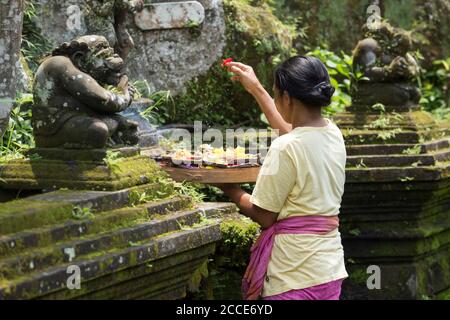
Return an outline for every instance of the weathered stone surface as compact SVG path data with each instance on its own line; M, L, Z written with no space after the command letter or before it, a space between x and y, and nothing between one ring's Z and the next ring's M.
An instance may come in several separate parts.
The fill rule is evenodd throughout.
M37 147L50 148L90 149L123 145L132 146L138 143L136 123L118 114L128 108L133 100L134 90L130 85L128 77L123 72L124 61L114 51L105 37L97 35L89 35L76 38L69 42L60 44L40 65L36 73L33 86L33 96L32 119L33 133ZM117 88L115 92L106 88L108 85Z
M125 207L109 211L101 211L101 206L97 205L99 212L82 220L68 218L62 219L60 224L43 224L38 228L23 225L21 231L0 238L0 299L140 299L183 298L194 274L205 268L208 258L214 251L214 244L221 236L218 217L235 211L236 207L232 204L211 203L188 208L189 199L179 197L139 205L135 207ZM85 205L86 197L95 202L102 203L105 196L117 196L119 192L58 192L33 197L29 200L23 200L31 203L39 201L56 206L67 196L67 203ZM66 268L70 265L78 265L81 269L82 279L81 290L69 290L66 286L68 276ZM50 213L44 209L30 213L35 216ZM119 191L131 197L132 189Z
M20 51L22 27L24 3L24 0L17 0L13 1L0 1L0 137L3 136L4 131L8 125L10 112L16 95L17 77L20 76L18 72L20 65Z
M71 149L49 148L36 148L30 149L26 151L25 156L38 158L36 157L53 160L76 161L85 161L102 162L106 159L113 153L117 158L125 158L129 157L138 156L140 152L139 148L135 147L121 147L123 148L105 149Z
M151 30L166 29L170 29L190 27L193 25L199 26L205 20L205 10L201 3L197 1L180 1L176 2L158 3L146 5L142 11L135 14L135 22L137 27L144 31Z
M435 296L448 288L450 278L449 265L450 221L448 217L450 210L449 179L433 182L429 181L417 182L399 182L383 183L379 182L365 183L347 183L341 213L341 230L350 278L344 283L343 298L348 299L418 299ZM378 265L381 270L381 290L368 290L366 283L368 276L366 270L369 265Z
M212 0L199 0L205 10L205 20L198 28L199 34L193 35L190 28L143 31L136 26L131 13L127 20L127 28L135 44L135 48L131 51L127 61L128 73L133 80L146 80L153 90L170 90L175 93L180 91L186 82L205 72L222 56L222 52L225 46L225 25L222 5L222 1ZM42 2L36 6L37 12L36 23L43 33L47 35L50 42L55 45L87 33L88 29L83 14L86 1L76 0L66 1L59 0ZM67 27L67 22L72 22L72 28ZM74 22L80 22L77 26ZM72 6L72 11L68 8Z
M131 157L108 159L102 162L94 161L61 160L41 159L30 159L16 160L0 164L0 184L3 188L8 189L41 190L52 190L62 188L105 191L114 190L118 190L152 182L161 174L159 167L155 162L147 157L138 155Z

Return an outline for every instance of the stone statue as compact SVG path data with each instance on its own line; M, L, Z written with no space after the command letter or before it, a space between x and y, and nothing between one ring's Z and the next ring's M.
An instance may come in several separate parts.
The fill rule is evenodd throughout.
M413 46L412 40L410 34L404 30L398 28L394 28L386 22L381 22L377 29L369 29L366 25L362 28L365 34L365 39L361 40L353 51L354 63L355 70L361 72L368 78L368 83L363 81L356 84L356 98L357 102L373 103L382 103L388 105L396 105L413 104L418 102L420 97L418 90L413 84L413 80L419 73L419 66L411 53Z
M123 59L116 55L104 36L88 35L76 39L70 43L65 43L53 51L52 56L45 59L37 70L33 87L34 101L32 123L37 147L98 148L115 145L133 145L137 143L137 123L117 114L127 108L132 102L134 90L128 83L128 77L121 72L124 65ZM117 92L104 89L108 85L117 87Z
M125 60L128 56L129 52L134 46L133 40L126 28L126 17L129 12L134 13L142 10L144 5L144 0L135 0L131 1L125 0L87 0L84 9L84 16L88 31L91 34L97 34L105 36L118 55Z

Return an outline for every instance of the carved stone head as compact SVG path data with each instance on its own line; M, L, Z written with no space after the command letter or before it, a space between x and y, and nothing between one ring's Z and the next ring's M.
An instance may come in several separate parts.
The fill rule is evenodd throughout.
M381 50L387 53L388 52L392 55L401 56L405 55L412 50L413 44L410 33L405 30L399 28L395 28L385 21L384 21L379 24L377 28L373 29L369 29L367 25L363 25L363 31L365 35L365 38L370 38L375 40L379 45Z
M124 66L124 60L115 54L113 49L108 42L105 37L96 35L86 35L78 38L69 43L64 43L52 52L52 56L56 56L61 55L69 57L77 68L93 77L95 79L102 85L117 85L122 75L122 70Z

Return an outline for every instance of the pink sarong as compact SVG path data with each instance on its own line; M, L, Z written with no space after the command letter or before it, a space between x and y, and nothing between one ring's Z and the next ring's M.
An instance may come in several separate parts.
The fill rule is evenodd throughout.
M343 279L333 281L315 286L297 290L291 290L277 295L269 296L264 297L263 300L340 300L341 288Z
M339 224L339 220L337 216L295 216L278 221L270 227L263 230L251 249L251 254L250 261L245 273L242 283L243 296L245 300L254 300L258 299L261 293L263 286L276 235L281 234L326 234L338 228Z

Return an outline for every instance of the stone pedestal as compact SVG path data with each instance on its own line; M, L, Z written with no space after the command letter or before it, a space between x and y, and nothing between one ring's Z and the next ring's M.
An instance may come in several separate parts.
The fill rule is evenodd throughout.
M151 193L159 190L159 185L150 184L114 192L84 191L57 191L12 202L0 204L0 300L10 299L179 299L185 296L188 288L195 289L204 274L209 256L214 253L216 243L221 237L219 224L221 215L235 212L236 208L231 204L212 203L205 205L192 204L188 197L176 196L135 203L136 194ZM69 278L75 274L75 270L79 270L80 288L72 291L68 285L72 283ZM85 217L74 214L84 208Z
M420 299L448 296L450 285L450 147L449 128L435 122L431 115L417 110L418 106L382 110L366 105L354 105L350 112L336 115L334 119L342 130L347 144L347 178L341 212L341 229L347 266L350 276L344 283L343 299ZM381 273L381 289L368 289L367 280L372 273L367 273L367 268L372 265L379 266Z
M28 158L9 161L5 163L0 163L0 186L5 189L26 190L53 190L63 188L86 190L98 190L103 191L118 190L151 182L159 171L159 166L152 160L145 156L140 155L139 149L134 147L107 150L101 149L80 150L41 148L30 150L27 155Z
M197 204L192 202L191 198L179 194L174 183L167 179L156 163L140 153L138 148L130 147L120 149L100 150L34 149L28 153L28 159L16 160L0 164L0 184L3 189L20 190L38 190L67 189L48 192L17 200L0 203L0 300L7 299L179 299L185 297L188 290L196 290L207 269L208 258L215 252L215 243L221 239L220 223L222 214L237 212L234 204L220 203ZM77 291L70 287L77 271L80 286Z

